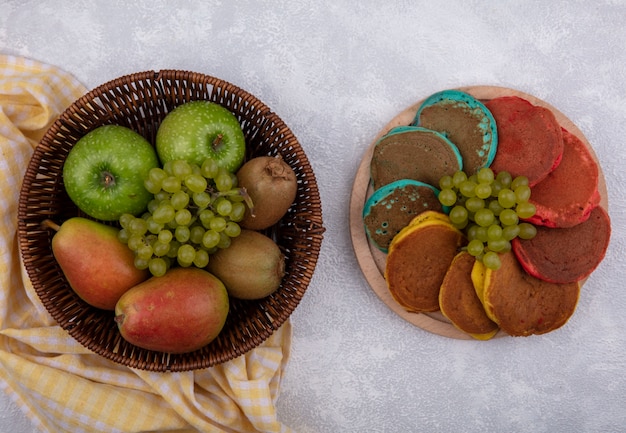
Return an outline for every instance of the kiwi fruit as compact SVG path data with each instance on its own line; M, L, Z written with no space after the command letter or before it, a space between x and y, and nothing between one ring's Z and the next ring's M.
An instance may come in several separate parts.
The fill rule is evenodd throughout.
M240 299L260 299L268 296L279 288L285 272L285 258L277 244L269 237L255 230L242 229L240 236L232 238L230 246L211 255L207 269L210 272L223 282L230 296Z
M297 191L297 181L295 171L279 156L259 156L246 161L236 173L239 187L245 188L252 202L252 206L247 207L243 220L239 223L242 228L254 230L263 230L277 223L286 213L295 200Z

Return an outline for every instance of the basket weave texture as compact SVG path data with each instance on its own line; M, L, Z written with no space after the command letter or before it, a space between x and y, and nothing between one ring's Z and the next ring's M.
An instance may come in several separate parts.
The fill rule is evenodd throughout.
M311 280L317 261L324 233L320 196L315 176L306 155L295 136L279 117L253 95L230 83L204 74L175 70L163 70L130 74L105 83L86 94L70 106L49 129L36 148L27 169L20 194L18 220L20 248L26 269L38 296L57 323L75 339L90 350L115 362L139 369L154 371L185 371L210 367L237 357L258 346L285 322L300 302ZM114 313L89 306L73 292L54 257L51 248L52 231L41 227L42 220L49 218L58 223L75 216L84 216L67 195L63 185L62 168L69 151L86 132L106 124L124 125L136 131L154 144L157 129L165 115L175 107L191 100L209 100L228 108L239 120L246 138L247 150L246 158L264 155L280 155L295 171L298 182L297 198L283 219L265 233L275 240L286 257L286 273L278 290L268 297L255 301L231 300L230 310L224 329L213 342L199 350L184 354L169 354L142 349L124 341L114 321Z

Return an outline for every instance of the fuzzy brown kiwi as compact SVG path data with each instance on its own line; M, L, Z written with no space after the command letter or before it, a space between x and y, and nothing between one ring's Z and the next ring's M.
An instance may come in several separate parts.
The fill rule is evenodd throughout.
M207 270L223 282L230 296L241 299L258 299L268 296L278 289L285 273L285 258L277 244L269 237L259 232L252 230L243 229L240 235L232 239L230 246L211 255Z
M244 219L239 223L242 228L254 230L263 230L277 223L285 214L296 198L297 188L297 180L294 170L279 156L260 156L248 160L237 172L238 186L245 188L253 204L252 208L247 207Z

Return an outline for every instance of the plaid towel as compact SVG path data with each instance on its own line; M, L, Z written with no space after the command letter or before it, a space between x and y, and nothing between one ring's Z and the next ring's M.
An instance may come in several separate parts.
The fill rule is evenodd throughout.
M34 148L49 126L66 107L87 91L75 78L53 66L22 58L0 55L0 197L0 360L0 385L41 431L54 432L291 432L277 418L275 405L283 372L288 360L291 340L291 325L288 321L262 345L236 359L209 369L177 373L155 373L124 367L91 352L78 343L57 325L40 302L21 263L17 235L17 209L21 182Z

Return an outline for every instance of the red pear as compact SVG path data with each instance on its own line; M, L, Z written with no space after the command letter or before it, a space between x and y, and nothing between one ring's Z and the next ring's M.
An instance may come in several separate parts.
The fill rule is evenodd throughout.
M60 226L49 220L45 220L43 225L57 231L52 240L52 251L70 286L80 298L92 306L107 310L113 310L118 300L127 290L147 279L149 275L148 270L139 270L134 265L134 253L117 238L118 229L95 221L80 217L75 217L67 220Z

